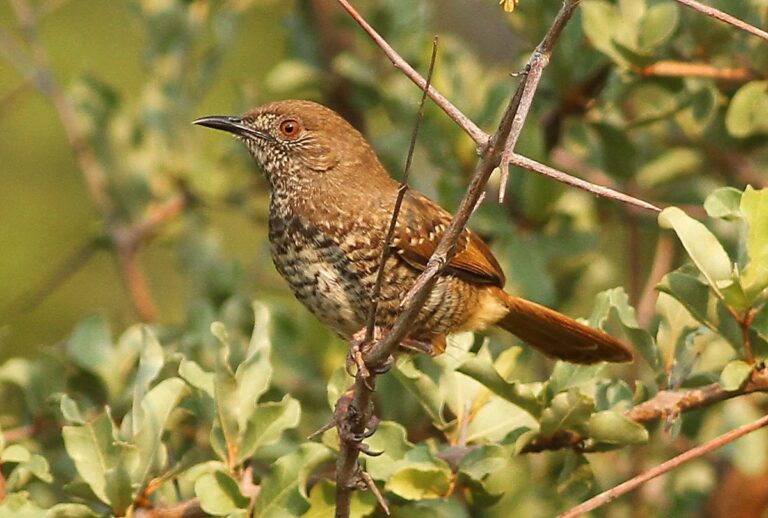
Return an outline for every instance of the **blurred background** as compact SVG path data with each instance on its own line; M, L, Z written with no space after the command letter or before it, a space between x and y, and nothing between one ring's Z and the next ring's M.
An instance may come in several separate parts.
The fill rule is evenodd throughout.
M252 326L251 299L264 301L275 314L275 385L306 403L324 408L326 381L345 356L346 345L321 327L293 298L271 265L265 229L268 193L259 171L236 140L189 124L200 115L238 114L273 99L310 98L335 108L366 134L395 178L401 174L420 94L331 0L41 0L34 2L0 1L0 301L0 358L31 355L61 344L88 314L102 314L117 335L137 320L155 324L163 340L202 351L213 341L208 324L219 319L247 334ZM704 198L716 187L766 186L768 122L750 110L767 105L765 90L768 56L761 41L668 2L633 0L616 2L585 1L556 48L517 150L522 154L661 206L675 204L702 218ZM491 181L487 198L470 225L490 243L508 277L507 290L579 317L589 317L599 291L623 286L643 328L657 329L655 285L685 258L672 236L660 233L654 216L558 184L529 172L512 169L504 203L497 203L498 177ZM505 13L495 0L383 0L357 3L366 18L416 69L426 72L434 34L440 37L434 85L486 131L492 132L518 82L516 78L560 6L557 0L523 0L514 13ZM412 185L451 210L456 207L476 163L475 145L438 108L428 105L411 175ZM644 504L627 502L618 507L622 517L650 512L725 516L715 485L721 479L728 492L749 482L764 488L768 444L752 442L750 475L728 469L728 462L681 473L673 496L660 484L648 484ZM521 474L509 491L523 517L554 512L545 486L532 491ZM432 433L414 398L404 398L400 407L384 407L385 417L416 424L407 431L415 442ZM754 24L765 26L768 4L761 0L711 2ZM563 460L524 459L511 466L545 485L553 481ZM525 349L521 357L525 382L547 377L550 364ZM596 478L607 484L651 462L642 457L634 465L628 454L615 474L597 469ZM710 433L759 412L758 406L742 401ZM758 516L768 497L764 492L730 499ZM719 235L734 257L740 249L737 229L718 222ZM304 436L328 419L327 411L309 411L299 430ZM615 372L653 383L653 375L637 364ZM492 336L490 346L496 352L515 342L510 337ZM399 393L395 381L382 382L381 393ZM693 71L679 64L696 63L704 67ZM509 516L500 504L492 516Z
M24 353L66 337L75 322L94 310L104 311L120 328L136 318L110 251L102 246L85 258L81 252L100 236L103 218L94 205L55 109L7 60L0 60L0 125L7 136L0 144L3 168L0 178L0 241L3 249L16 251L0 258L0 306L2 313L1 356ZM166 42L175 48L160 56L162 42L151 42L142 18L142 9L153 10L152 2L68 1L54 3L39 24L39 37L49 56L50 68L61 88L83 102L106 103L97 108L121 116L106 127L92 128L99 132L132 131L133 125L146 128L153 102L162 104L178 92L162 92L164 74L175 74L179 80L192 82L189 69L204 74L197 66L193 45L206 46L215 54L216 70L184 108L160 106L172 127L163 128L199 149L209 137L187 122L196 116L211 113L244 111L250 104L271 98L263 90L266 73L283 59L286 39L283 27L291 6L284 2L258 2L233 12L220 28L205 27L205 15L201 15L197 34L175 35L179 40ZM168 240L159 239L143 249L139 259L157 304L158 316L165 322L180 322L194 290L181 271L179 253ZM218 232L216 239L224 254L254 270L264 261L263 230L243 211L212 197L205 212ZM208 160L194 167L205 190L225 198L225 186L248 181L247 163L241 160L228 169ZM201 152L186 157L187 150L176 147L160 160L145 164L141 173L148 183L172 169L188 175L188 164L205 155ZM125 147L112 148L110 162L125 175L135 174L141 150L124 143ZM12 29L17 24L9 1L0 4L0 19L5 29ZM156 20L169 32L196 30L174 25L174 20ZM115 138L105 134L100 139Z

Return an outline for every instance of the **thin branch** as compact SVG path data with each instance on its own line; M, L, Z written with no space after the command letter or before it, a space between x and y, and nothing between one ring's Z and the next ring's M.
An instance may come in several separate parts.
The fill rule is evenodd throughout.
M526 68L526 73L522 83L519 107L516 111L509 137L506 142L499 166L502 174L502 180L499 191L499 201L503 202L510 161L530 109L544 69L549 62L555 44L557 40L579 4L580 0L564 2L558 15L542 40L535 50Z
M708 78L723 81L741 82L748 81L757 77L757 74L748 68L744 67L717 67L707 63L692 63L673 61L660 61L635 69L638 74L644 76L677 77L691 77Z
M510 153L509 164L519 166L597 195L658 212L660 209L651 204L608 188L585 181L553 168L546 166L524 156ZM337 0L341 5L383 51L396 67L400 70L422 90L426 84L426 80L403 59L362 17L346 0ZM463 130L471 137L481 151L490 142L490 137L476 125L454 105L431 85L428 92L433 101ZM539 63L542 67L546 65L546 60L534 54L527 70L534 62ZM537 48L537 52L545 51L550 44L545 42L546 38ZM566 3L571 11L578 1L569 0Z
M709 6L700 3L694 0L675 0L677 2L718 20L732 25L744 31L768 41L768 32L758 28L724 12Z
M379 298L384 276L386 262L391 253L391 245L396 227L397 221L404 197L408 189L408 181L417 137L423 117L426 97L426 92L430 85L436 57L438 40L436 36L433 40L433 46L426 83L426 87L422 95L408 150L403 178L399 187L388 230L383 246L375 283L371 297L371 305L369 312L364 343L370 343L373 337Z
M768 425L768 414L755 421L741 426L701 445L693 448L626 481L590 499L562 514L557 518L575 518L598 508L635 489L646 482L666 473L690 461L703 456L763 427Z
M543 164L519 154L514 153L510 156L509 163L535 172L554 179L558 181L596 195L607 198L613 199L625 204L656 212L660 212L661 209L655 205L645 201L604 186L592 183L570 175L559 170Z
M660 419L669 420L678 418L681 413L702 408L733 398L757 392L768 392L768 368L753 370L750 378L741 389L730 391L725 390L721 385L716 383L695 389L678 391L666 390L660 391L652 398L626 411L625 416L641 424ZM566 448L572 448L578 451L590 451L589 447L585 445L586 437L574 432L564 431L550 437L539 436L522 449L521 453L535 453L547 450L556 450Z
M370 26L367 22L347 0L336 0L374 41L380 47L396 68L400 70L423 91L427 85L427 81L391 47L387 41ZM473 139L478 146L482 147L488 142L489 136L447 99L432 86L430 85L426 90L431 99Z

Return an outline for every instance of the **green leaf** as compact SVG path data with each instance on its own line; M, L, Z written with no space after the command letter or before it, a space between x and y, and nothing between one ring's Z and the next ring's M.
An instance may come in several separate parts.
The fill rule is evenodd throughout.
M720 92L713 83L709 82L695 84L698 88L694 87L689 93L689 102L687 107L677 111L674 115L676 122L687 135L693 139L699 139L710 128L717 119L723 103L723 97Z
M74 363L84 369L97 374L105 374L105 370L111 362L113 351L112 340L108 322L101 314L94 314L83 319L77 326L67 342L67 353Z
M116 442L116 430L109 414L105 412L91 422L81 426L65 426L62 430L62 434L66 451L73 461L78 472L94 493L102 502L110 504L106 489L106 473L118 464L121 454L121 449Z
M164 364L164 355L162 347L155 336L148 327L142 326L141 330L142 342L143 346L141 350L138 369L134 379L134 385L132 405L131 424L132 425L131 436L135 436L138 432L143 420L142 409L142 402L148 390L150 385L158 375Z
M428 376L416 368L412 358L403 355L399 358L394 371L394 375L404 388L410 392L417 400L433 422L440 427L447 425L442 414L442 410L444 403L438 385Z
M251 340L245 358L235 371L240 397L254 405L269 387L272 374L270 359L272 345L270 339L270 313L266 305L256 302L253 305L255 321ZM245 420L240 420L241 430L245 428Z
M71 424L83 425L86 422L76 402L65 393L61 393L59 400L59 408L65 420Z
M667 274L658 285L658 289L671 295L682 304L694 318L722 336L736 349L740 348L742 344L741 329L719 299L715 297L714 293L708 289L707 285L695 275L691 275L688 268L684 267L677 271Z
M420 500L444 497L449 491L451 480L451 473L447 465L442 465L427 463L415 463L401 467L395 472L385 485L386 489L407 500Z
M81 504L65 503L55 505L48 510L45 516L47 518L99 518L101 515L92 510L88 506Z
M19 463L27 461L30 459L31 455L30 451L22 445L12 444L5 448L2 452L2 457L1 459L3 463L9 462L14 463Z
M606 363L600 363L592 365L578 365L562 361L558 361L555 365L552 374L547 382L546 387L547 392L552 396L571 387L576 387L595 382L599 374L605 367Z
M747 186L741 198L740 209L744 215L748 225L748 230L746 238L746 246L749 262L744 269L741 276L741 282L750 305L761 302L756 299L763 297L763 293L768 287L768 189L755 190L751 186Z
M136 435L132 438L139 460L132 470L132 481L142 488L149 482L153 467L161 465L165 452L161 439L164 430L172 411L177 407L181 399L187 394L188 388L183 380L173 377L159 383L144 396L141 402L142 419L135 428L137 429Z
M407 440L405 428L397 423L389 421L380 422L377 432L366 441L372 451L378 451L383 452L382 455L366 458L366 469L373 478L379 480L387 480L392 476L398 465L397 463L405 457L406 453L413 448L413 444Z
M110 401L114 401L122 397L128 376L143 345L141 326L134 326L128 329L119 339L117 344L113 344L109 325L103 315L96 314L87 317L79 323L72 335L67 342L67 354L75 364L97 376L107 390Z
M498 397L494 396L478 409L466 429L466 443L471 444L481 442L494 442L501 441L512 432L522 429L535 429L538 425L535 419L527 412L518 406Z
M677 207L668 207L659 214L659 224L664 228L673 228L694 263L707 280L709 285L719 297L726 301L729 305L738 308L743 308L744 304L743 295L739 286L734 283L733 265L724 248L717 239L703 224L692 218Z
M338 400L352 385L353 381L347 372L345 366L339 365L332 373L327 385L327 397L330 408L334 410Z
M540 434L546 437L551 437L556 431L567 430L583 433L587 433L587 422L594 409L594 403L591 398L579 392L578 389L572 388L568 392L557 394L552 400L549 406L543 410L540 422Z
M210 473L206 473L201 476L195 481L194 488L195 494L199 499L202 510L209 514L216 516L224 516L242 509L247 509L250 502L248 498L244 496L240 490L237 482L227 473L220 470Z
M300 517L305 518L326 518L334 515L336 504L336 487L334 483L327 479L322 479L311 488L309 496L309 509ZM370 515L375 509L377 504L374 495L369 491L354 491L351 498L350 513L350 518L363 518Z
M253 512L253 518L282 518L294 516L301 516L309 507L306 492L307 478L319 465L328 461L332 458L332 453L328 448L316 443L304 443L295 451L279 458L274 464L270 474L262 480L261 488L256 501Z
M206 371L197 363L193 361L184 359L179 364L178 372L180 377L193 387L202 391L212 398L214 397L214 374Z
M211 327L212 332L222 343L217 360L214 381L214 399L218 418L217 423L227 446L227 457L222 459L233 469L239 446L241 430L246 428L247 420L250 415L250 409L255 405L256 401L241 400L236 379L229 366L229 344L224 327L219 323L214 323ZM243 427L239 426L242 421Z
M297 426L300 418L300 403L286 394L282 401L259 404L252 415L242 436L237 458L238 463L244 461L260 448L277 442L284 431Z
M118 516L124 516L126 511L133 501L133 493L130 474L127 466L124 460L126 456L121 456L118 460L117 464L109 469L105 473L105 492L113 512Z
M218 428L226 442L227 452L227 461L232 468L237 458L244 458L239 450L242 439L256 410L256 405L259 398L268 388L272 373L270 360L271 344L269 337L269 313L265 305L254 303L255 323L251 340L244 359L237 367L233 373L229 365L231 349L230 341L224 325L217 322L211 325L211 332L219 339L220 347L214 379L215 406L218 418Z
M740 389L750 377L754 368L745 362L740 360L736 360L728 363L720 374L720 383L725 391L734 391Z
M628 130L623 128L604 123L593 123L592 127L598 135L601 147L601 155L603 167L610 175L616 178L628 178L636 176L637 164L636 149L628 134Z
M679 11L676 5L671 3L664 3L651 6L647 11L641 21L638 33L638 50L646 54L650 54L654 52L662 45L668 41L674 33L677 27L679 19Z
M648 432L643 426L619 413L611 411L603 411L592 414L589 419L588 426L588 433L591 438L598 442L613 444L642 444L648 441Z
M46 518L46 511L41 508L35 503L29 500L29 495L25 492L7 494L4 499L0 502L0 516L18 518Z
M757 134L763 134L768 132L768 121L765 116L768 111L768 81L751 81L740 88L733 97L726 112L725 124L729 133L735 137L742 138Z
M644 329L640 327L637 321L634 308L630 305L628 296L623 288L615 288L599 293L595 300L595 305L588 322L592 327L603 328L606 321L616 322L627 337L656 374L663 372L662 363L653 337Z
M638 185L646 189L650 189L679 179L683 177L691 175L697 172L703 164L703 159L700 153L693 149L687 148L673 148L664 151L641 167L636 176L636 180Z
M602 0L588 0L581 3L582 19L582 26L585 33L594 47L610 57L613 61L622 66L628 68L631 63L617 47L615 39L616 34L623 32L628 33L630 38L634 37L635 32L629 24L625 23L620 12L614 5Z
M65 385L66 379L62 374L66 367L60 359L49 355L44 355L34 360L16 357L8 359L0 368L0 383L15 385L23 395L25 404L30 415L43 415L50 410L50 397L67 389Z
M723 219L734 218L741 218L743 215L741 211L740 206L742 195L742 191L731 187L724 187L715 190L707 196L704 205L705 210L710 217Z
M489 357L483 357L479 355L464 361L456 370L476 380L500 397L521 408L537 419L541 412L541 405L537 398L537 393L531 386L515 382L508 382L497 371Z
M458 469L460 474L478 483L482 484L487 478L491 474L505 467L509 461L509 455L504 448L496 444L489 444L474 449L461 459Z

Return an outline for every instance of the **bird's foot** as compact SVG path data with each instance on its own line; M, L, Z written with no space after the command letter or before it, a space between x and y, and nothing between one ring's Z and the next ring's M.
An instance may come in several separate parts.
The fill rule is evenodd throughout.
M366 382L370 378L372 374L377 375L386 373L394 363L394 357L390 355L383 364L375 367L369 368L364 361L364 354L375 344L382 340L386 335L385 330L379 327L374 327L373 337L369 340L366 340L366 329L362 329L354 334L350 342L351 344L346 361L346 370L351 377L360 374Z

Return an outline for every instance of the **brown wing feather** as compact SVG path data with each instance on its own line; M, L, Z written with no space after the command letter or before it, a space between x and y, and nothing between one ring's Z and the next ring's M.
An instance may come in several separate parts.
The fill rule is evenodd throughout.
M405 196L395 232L393 247L400 257L416 269L423 270L451 221L451 215L429 199L417 192L408 191ZM505 280L501 267L486 244L473 232L465 230L457 244L456 253L446 268L447 272L475 283L503 287Z

